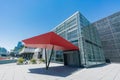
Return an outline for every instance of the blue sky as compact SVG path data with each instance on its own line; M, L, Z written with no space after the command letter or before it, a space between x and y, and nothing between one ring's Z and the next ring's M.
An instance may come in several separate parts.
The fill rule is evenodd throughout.
M120 0L0 0L0 46L3 47L7 48L9 50L15 48L13 47L17 45L17 42L27 38L41 34L49 31L61 22L73 14L74 12L79 11L91 22L93 22L110 15L116 12L120 11Z

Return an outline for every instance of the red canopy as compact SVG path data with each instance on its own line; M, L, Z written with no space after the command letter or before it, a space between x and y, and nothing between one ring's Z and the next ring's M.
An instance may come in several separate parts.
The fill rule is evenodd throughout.
M57 50L78 50L79 48L71 43L60 36L53 32L50 32L40 35L27 39L26 39L22 41L26 44L24 45L28 47L43 48L52 49L53 45L54 47L54 49Z

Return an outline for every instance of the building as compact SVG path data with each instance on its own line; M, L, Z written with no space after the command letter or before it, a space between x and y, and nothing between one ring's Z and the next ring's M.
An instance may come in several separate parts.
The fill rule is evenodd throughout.
M19 53L20 56L27 60L28 60L32 59L35 51L35 48L24 47Z
M2 47L0 47L0 56L7 56L8 54L8 53L7 49L6 49Z
M53 31L64 38L69 41L75 45L79 47L79 51L65 51L67 52L59 51L55 51L54 57L52 59L56 61L60 61L63 62L63 60L65 65L75 66L79 66L79 61L81 65L81 66L85 66L85 67L101 64L105 63L105 59L104 57L102 48L100 39L98 35L97 29L93 26L90 23L81 13L77 11L76 13L75 13L64 21L57 26L53 29L51 30Z
M24 47L19 53L20 56L27 60L33 59L31 58L38 59L43 58L44 54L43 56L41 52L43 50L38 48Z
M118 12L116 13L111 15L95 22L92 24L92 25L96 27L99 33L102 43L104 52L106 59L106 60L110 60L112 62L120 62L120 12Z
M12 52L16 55L20 53L19 52L24 48L24 46L22 42L18 42L17 45L18 46L15 46L13 50L10 52Z

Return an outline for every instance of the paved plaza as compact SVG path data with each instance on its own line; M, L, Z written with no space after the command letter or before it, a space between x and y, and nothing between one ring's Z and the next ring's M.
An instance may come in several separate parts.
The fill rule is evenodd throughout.
M31 65L33 64L27 65L17 65L14 63L10 63L12 64L4 64L0 65L0 80L120 80L120 64L110 64L102 66L91 68L76 68L66 67L61 64L51 63L50 66L49 70L46 70L45 68L45 64L37 64Z

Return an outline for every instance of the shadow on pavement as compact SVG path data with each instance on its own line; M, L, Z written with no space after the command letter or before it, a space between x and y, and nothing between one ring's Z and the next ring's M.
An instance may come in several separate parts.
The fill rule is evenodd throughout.
M46 75L56 76L65 77L70 75L76 71L81 70L80 68L69 67L65 66L57 66L53 67L49 67L49 68L47 71L46 68L41 68L29 69L30 72L29 73L41 74Z

